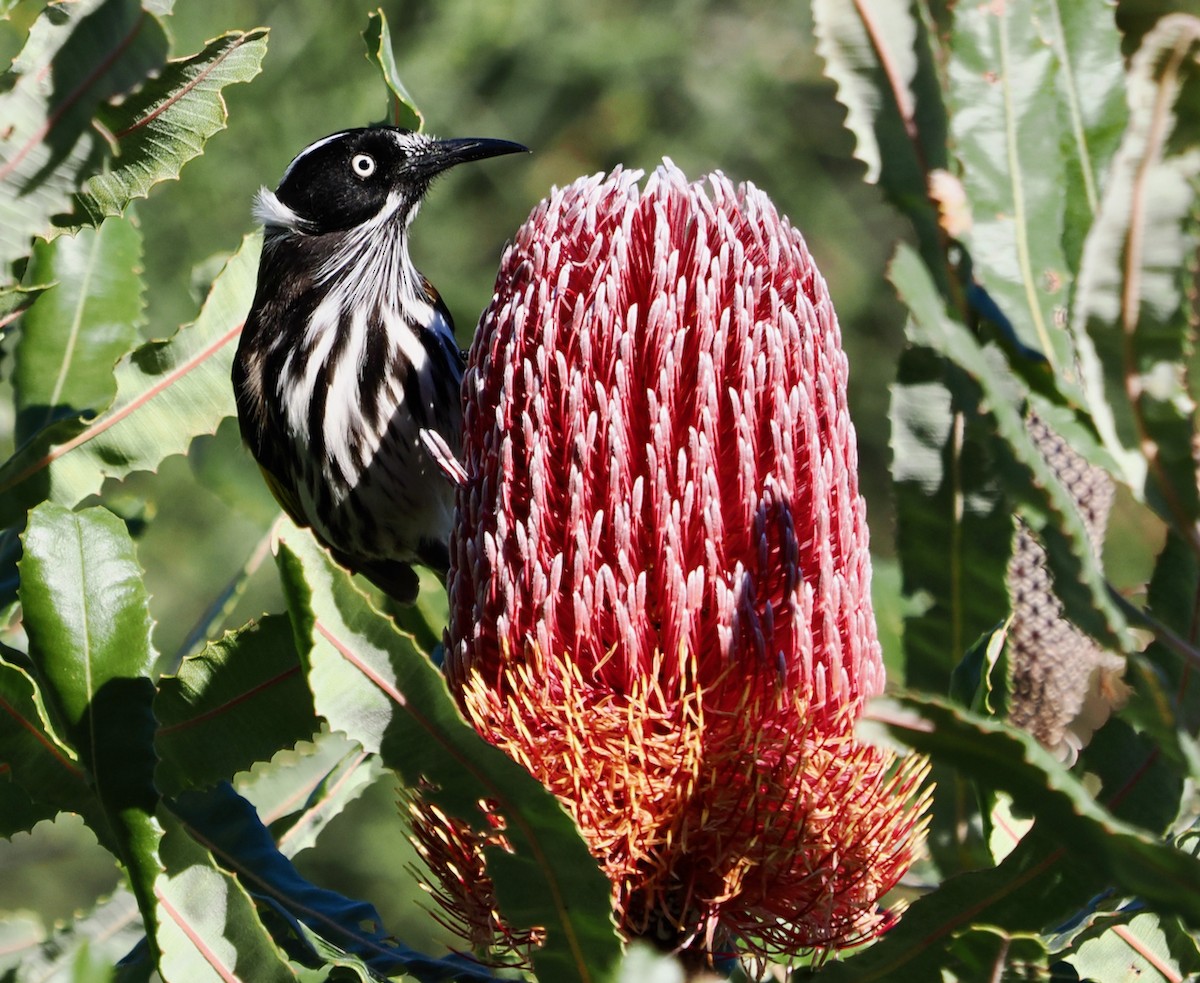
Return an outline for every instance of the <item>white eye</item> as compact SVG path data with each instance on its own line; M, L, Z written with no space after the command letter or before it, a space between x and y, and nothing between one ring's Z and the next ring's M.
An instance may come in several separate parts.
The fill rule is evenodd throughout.
M360 178L366 178L371 176L376 170L376 160L368 154L360 153L354 156L351 161L351 166L355 175Z

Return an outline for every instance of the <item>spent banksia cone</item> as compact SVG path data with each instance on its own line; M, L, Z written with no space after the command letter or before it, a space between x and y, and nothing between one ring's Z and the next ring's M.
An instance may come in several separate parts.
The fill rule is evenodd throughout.
M869 596L870 568L864 506L857 487L855 437L846 406L847 367L829 294L801 238L753 186L735 187L719 173L692 185L667 161L641 189L629 171L582 179L541 203L508 248L470 355L465 385L465 481L458 493L459 524L452 541L447 671L452 689L477 731L533 772L569 809L612 882L615 913L624 933L696 950L780 955L852 945L882 931L893 917L878 905L915 858L924 830L923 766L857 741L853 731L865 703L885 681Z

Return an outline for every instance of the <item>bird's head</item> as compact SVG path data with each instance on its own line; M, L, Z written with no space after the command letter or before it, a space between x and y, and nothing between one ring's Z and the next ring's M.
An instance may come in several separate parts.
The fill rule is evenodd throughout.
M528 150L519 143L489 138L442 139L396 127L383 126L345 130L313 142L291 161L274 193L263 187L255 203L255 216L268 230L316 235L349 230L369 222L410 221L434 178L456 164Z

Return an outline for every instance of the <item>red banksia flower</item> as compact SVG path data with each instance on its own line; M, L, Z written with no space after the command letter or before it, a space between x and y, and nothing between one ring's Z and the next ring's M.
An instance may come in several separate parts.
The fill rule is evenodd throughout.
M894 918L878 904L913 861L924 832L923 765L857 741L853 726L885 678L871 609L867 525L857 486L855 437L846 406L847 367L829 294L802 239L754 186L734 186L719 173L692 185L667 161L641 189L629 171L581 180L540 204L505 253L493 298L471 350L465 385L465 483L458 492L459 524L452 542L447 677L466 714L481 734L530 770L566 805L612 881L615 911L624 933L700 950L778 955L851 945L876 935Z

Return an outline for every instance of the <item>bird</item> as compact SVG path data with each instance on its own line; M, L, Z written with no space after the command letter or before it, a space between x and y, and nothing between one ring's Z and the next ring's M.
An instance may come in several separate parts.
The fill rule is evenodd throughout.
M264 230L255 294L233 359L232 380L241 434L275 498L295 523L309 528L338 562L403 603L415 600L420 584L412 564L422 564L446 578L455 493L434 450L456 456L461 450L461 382L466 362L447 306L429 280L414 267L409 250L410 227L434 179L457 164L529 151L517 142L487 138L442 139L391 125L346 129L313 141L291 160L275 190L261 188L252 211Z

